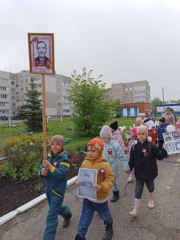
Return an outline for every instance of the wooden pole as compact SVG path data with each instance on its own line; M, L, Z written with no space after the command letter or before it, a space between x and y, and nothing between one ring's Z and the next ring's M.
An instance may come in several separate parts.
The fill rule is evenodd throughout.
M48 159L47 158L47 149L46 134L46 100L45 85L45 76L43 73L41 78L42 96L42 115L43 131L43 152L44 160Z

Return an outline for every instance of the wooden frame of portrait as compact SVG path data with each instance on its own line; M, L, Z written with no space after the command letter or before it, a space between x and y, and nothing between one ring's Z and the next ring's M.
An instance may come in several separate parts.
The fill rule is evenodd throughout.
M28 41L29 53L29 57L30 73L35 74L47 74L54 75L55 73L54 51L54 34L52 33L28 33ZM41 54L44 54L43 58L38 52L38 44L41 44L44 48L44 53L41 50ZM43 59L44 57L44 61Z

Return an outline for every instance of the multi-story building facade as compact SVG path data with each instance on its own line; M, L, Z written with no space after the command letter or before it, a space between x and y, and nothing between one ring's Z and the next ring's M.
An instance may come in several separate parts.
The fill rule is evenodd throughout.
M143 81L139 81L126 83L120 83L112 84L111 89L112 87L112 95L114 99L121 99L119 100L123 103L129 103L144 102L149 103L150 101L150 87L148 81L144 80Z
M144 80L143 81L139 81L126 83L120 83L112 84L111 89L112 98L117 100L118 99L119 99L122 105L123 109L123 116L136 116L141 115L141 116L145 115L145 111L150 111L150 87L148 83L148 81Z
M32 74L28 71L21 71L20 73L14 74L0 71L0 116L15 116L19 111L21 106L26 103L26 92L30 87L29 83L31 78L33 78L36 85L37 90L41 93L41 75L36 75ZM46 100L46 116L58 117L56 116L62 117L66 116L68 117L72 116L72 111L71 104L68 99L68 90L71 85L71 78L64 76L56 74L57 75L46 75L45 78Z
M0 119L2 119L9 116L15 115L16 109L16 74L9 73L7 72L1 71L0 74Z

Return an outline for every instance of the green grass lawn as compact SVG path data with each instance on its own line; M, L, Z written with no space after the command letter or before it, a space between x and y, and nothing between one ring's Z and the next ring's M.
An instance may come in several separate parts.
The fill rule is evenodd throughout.
M49 137L49 138L54 135L63 135L68 141L68 139L72 140L67 142L67 146L73 148L73 145L76 145L77 141L79 143L85 144L91 138L81 138L74 135L74 124L73 119L64 119L61 123L60 119L56 119L58 120L50 120L47 124L47 137ZM0 143L2 143L3 142L5 138L12 136L21 136L22 132L21 129L26 131L26 126L21 122L15 123L14 124L12 120L12 125L16 125L17 128L12 127L8 127L8 126L7 122L3 124L0 125ZM108 125L114 121L117 120L120 127L126 125L128 131L130 126L132 126L135 121L135 118L119 118L119 119L115 119L109 120L106 124ZM32 133L35 135L42 135L42 132L38 133Z

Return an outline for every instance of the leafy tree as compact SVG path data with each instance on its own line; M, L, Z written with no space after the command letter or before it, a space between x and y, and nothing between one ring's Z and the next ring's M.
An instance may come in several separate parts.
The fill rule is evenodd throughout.
M42 106L41 101L39 98L41 95L42 94L38 92L36 88L36 84L34 82L33 78L31 78L30 89L27 91L26 96L26 102L25 104L21 106L20 113L21 116L26 119L24 122L28 129L28 131L41 131L42 129Z
M122 108L120 100L118 99L119 100L114 100L113 109L117 118L121 117L122 115Z
M77 75L75 70L72 75L72 82L70 91L70 95L69 99L72 101L74 110L76 115L75 116L75 133L79 136L94 136L99 134L100 127L108 120L111 114L112 110L113 102L108 94L108 89L105 88L105 83L102 83L101 79L102 75L100 75L95 81L92 75L93 70L87 72L86 68L82 68L82 75Z
M157 110L157 106L159 105L163 105L165 103L158 97L156 98L154 98L151 102L152 113L156 114Z

